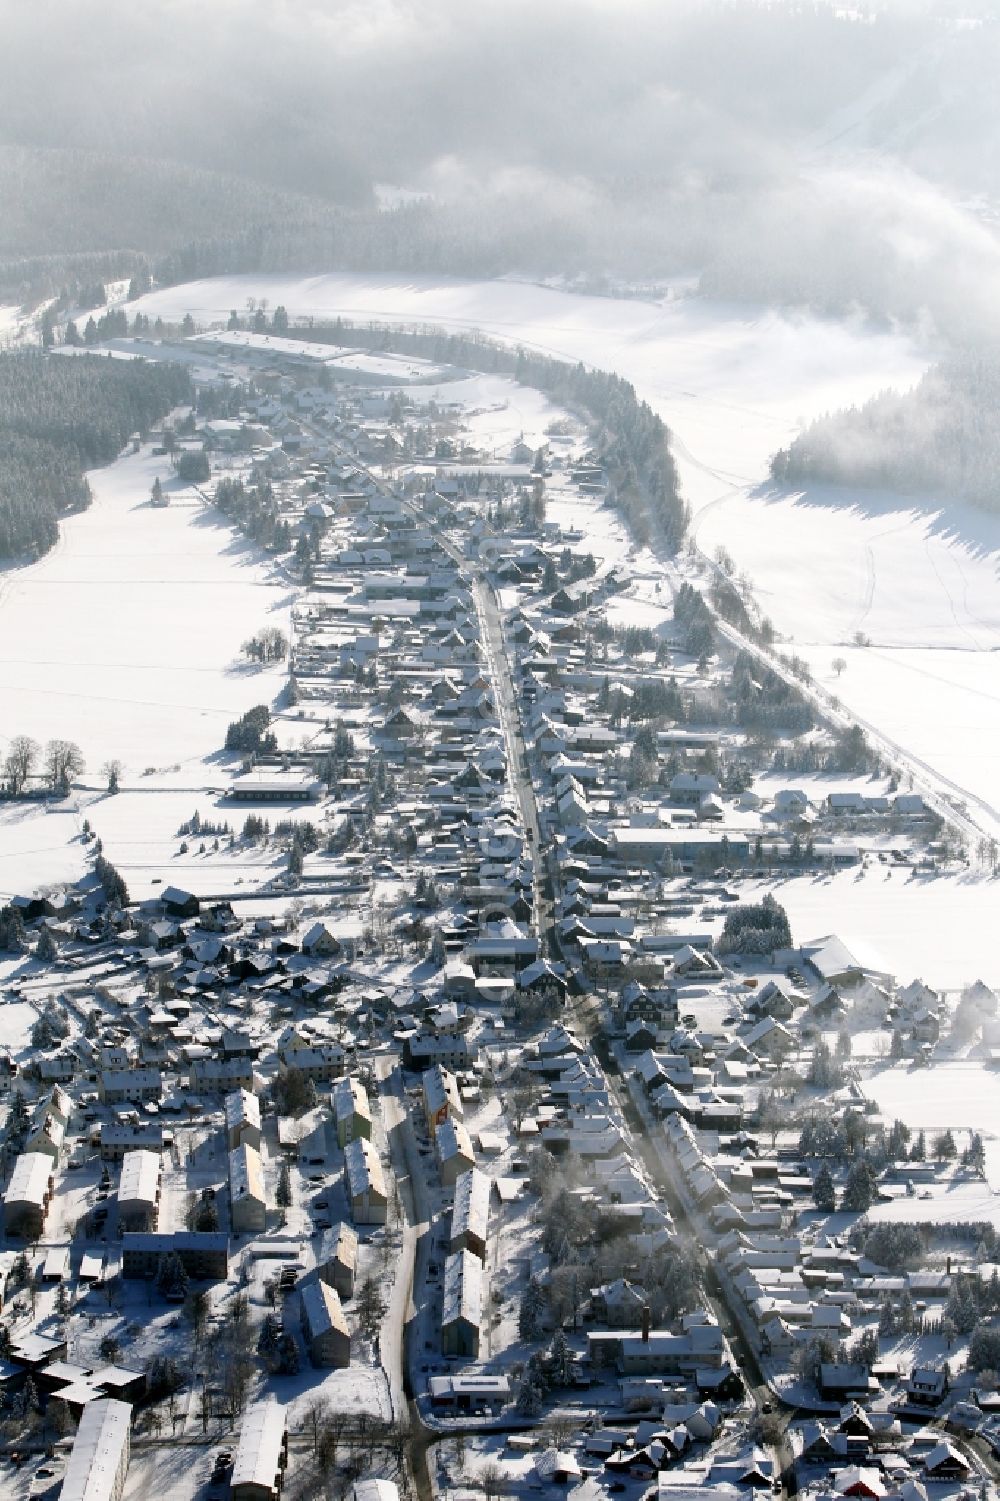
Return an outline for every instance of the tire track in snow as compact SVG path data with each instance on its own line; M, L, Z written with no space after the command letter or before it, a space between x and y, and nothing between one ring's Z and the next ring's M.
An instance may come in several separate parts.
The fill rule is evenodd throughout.
M982 649L979 642L969 629L959 619L954 600L941 571L931 551L931 537L924 537L924 550L931 567L943 591L948 602L950 612L956 628L970 640L977 651Z

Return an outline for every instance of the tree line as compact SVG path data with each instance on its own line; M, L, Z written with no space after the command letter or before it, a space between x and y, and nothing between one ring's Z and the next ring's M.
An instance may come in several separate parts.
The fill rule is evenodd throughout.
M180 366L94 357L65 358L30 352L0 354L0 557L38 557L57 541L59 518L89 505L90 493L84 470L111 462L122 450L133 432L147 433L152 424L179 403L193 399L190 374Z

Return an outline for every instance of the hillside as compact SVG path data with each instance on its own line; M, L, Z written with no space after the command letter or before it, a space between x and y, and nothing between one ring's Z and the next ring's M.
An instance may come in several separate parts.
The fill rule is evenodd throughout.
M332 221L335 211L319 200L291 193L240 176L207 170L172 161L74 150L0 145L0 199L5 207L0 222L0 259L85 252L127 247L148 252L161 252L209 234L225 237L257 225L286 218L319 224Z
M0 141L0 194L0 292L21 296L133 273L136 264L3 266L4 260L128 250L166 259L152 268L161 283L231 272L363 270L649 282L700 273L706 295L923 321L957 342L999 327L993 288L1000 279L1000 247L991 218L1000 199L1000 120L993 104L1000 24L901 8L867 11L700 0L646 8L642 27L622 28L612 8L596 3L532 7L482 0L473 17L443 0L417 9L389 0L374 25L364 7L330 20L323 7L301 6L291 31L279 6L241 5L239 28L187 0L176 0L169 29L115 1L80 0L54 49L41 11L22 10L0 61ZM380 184L428 195L424 202L389 215L372 210ZM46 89L38 89L30 59L46 58Z

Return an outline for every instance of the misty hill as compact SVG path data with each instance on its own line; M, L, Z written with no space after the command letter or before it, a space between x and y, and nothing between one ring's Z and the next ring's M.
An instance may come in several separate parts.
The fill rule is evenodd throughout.
M307 0L292 9L256 1L137 9L121 0L54 0L7 17L0 61L0 175L0 258L129 250L166 258L156 272L164 281L228 271L371 269L475 275L575 275L649 281L697 271L709 294L840 311L857 307L907 320L929 313L937 327L963 337L1000 322L992 289L1000 278L1000 246L990 213L1000 198L1000 113L995 108L995 79L1000 68L1000 22L970 0L959 21L925 6L833 7L731 0L607 1L447 0L329 8ZM386 183L429 195L431 201L388 214L374 212L375 188ZM92 264L77 280L112 274ZM20 283L38 286L40 266Z
M208 235L226 237L284 219L318 225L331 223L335 212L330 206L302 195L284 192L248 178L206 170L173 161L77 150L0 145L0 260L128 248L145 252L161 252Z
M902 493L932 493L962 499L988 511L1000 511L1000 356L965 353L930 370L910 393L883 392L863 405L817 419L772 460L772 474L777 481L793 485L826 483L867 488L886 488Z

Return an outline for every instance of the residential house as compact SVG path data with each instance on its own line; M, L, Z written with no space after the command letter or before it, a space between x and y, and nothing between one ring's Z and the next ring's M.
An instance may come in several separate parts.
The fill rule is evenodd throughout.
M226 1125L227 1149L232 1150L242 1145L247 1145L260 1152L262 1139L260 1105L258 1097L245 1088L241 1087L225 1096L224 1104Z
M348 1143L345 1149L345 1187L351 1207L352 1218L355 1224L386 1224L388 1214L388 1201L383 1170L377 1150L366 1137L358 1137Z
M300 1290L301 1321L303 1334L313 1366L343 1368L349 1366L351 1354L351 1338L338 1293L322 1279L305 1284Z
M253 1060L245 1056L225 1057L210 1056L196 1060L189 1069L189 1084L192 1092L229 1094L235 1091L244 1091L252 1095L254 1084Z
M435 1144L442 1187L453 1187L460 1175L475 1167L475 1155L470 1135L463 1121L450 1116L439 1127L435 1136Z
M473 1166L468 1171L460 1173L455 1180L449 1247L451 1254L466 1249L484 1262L486 1258L491 1182L487 1175Z
M329 927L324 922L316 922L308 930L302 939L301 947L304 954L314 957L334 957L340 954L342 945L339 940Z
M119 1231L155 1231L160 1200L161 1160L158 1152L140 1149L124 1152L117 1196Z
M948 1381L945 1371L935 1367L915 1366L904 1384L908 1401L916 1405L925 1405L931 1407L937 1407L948 1393Z
M122 1275L127 1278L154 1278L162 1257L172 1252L178 1255L188 1274L193 1280L225 1281L229 1273L229 1239L224 1232L176 1231L172 1232L126 1233L122 1234Z
M257 1149L245 1142L229 1151L230 1223L234 1234L263 1232L266 1228L267 1205L261 1156Z
M337 1225L333 1244L324 1260L319 1263L317 1269L320 1279L334 1289L342 1300L353 1297L355 1289L358 1258L358 1237L356 1231L343 1221Z
M463 1250L450 1254L446 1259L444 1273L441 1332L443 1355L477 1359L479 1355L483 1312L484 1270L481 1261L469 1251Z
M159 1070L150 1068L135 1068L127 1070L104 1070L98 1076L98 1096L102 1103L111 1105L152 1101L159 1101L162 1097L162 1078Z
M193 894L180 888L171 885L164 888L160 894L160 902L165 913L170 917L176 919L185 919L197 916L200 911L200 900Z
M132 1411L131 1403L109 1398L101 1398L86 1403L82 1410L60 1489L60 1501L121 1501L129 1464Z
M284 1474L288 1461L288 1435L285 1420L285 1408L271 1395L250 1405L245 1412L230 1482L230 1501L279 1501Z
M16 1158L8 1186L3 1196L4 1210L4 1225L6 1233L20 1235L28 1239L36 1239L41 1235L53 1189L52 1158L45 1152L24 1152Z
M122 1161L128 1152L136 1150L150 1151L158 1156L167 1140L162 1125L146 1122L139 1125L102 1122L99 1128L100 1154L101 1160L107 1162Z
M342 1149L351 1141L360 1136L372 1138L372 1120L370 1104L363 1084L356 1077L350 1076L340 1080L332 1092L332 1102L338 1146Z
M422 1090L424 1113L430 1135L434 1137L440 1125L451 1116L462 1120L464 1112L456 1079L442 1064L436 1064L422 1074Z

